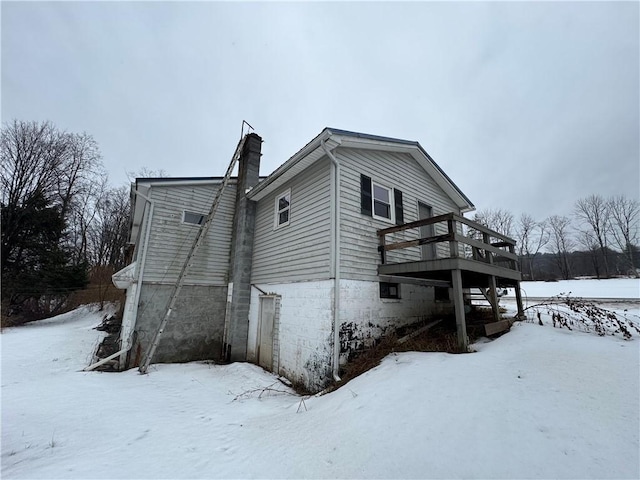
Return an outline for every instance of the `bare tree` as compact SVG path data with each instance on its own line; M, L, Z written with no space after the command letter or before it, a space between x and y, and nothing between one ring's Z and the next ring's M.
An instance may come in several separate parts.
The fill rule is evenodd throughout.
M478 211L475 215L474 221L481 224L506 236L512 237L513 223L513 214L507 210L499 209L487 209Z
M98 220L98 205L108 189L108 179L105 176L96 178L96 181L90 184L85 188L77 193L70 209L71 220L69 225L68 240L73 252L75 262L84 262L91 265L95 265L92 247L90 243L90 237L95 224Z
M54 193L58 174L64 161L66 146L62 140L62 136L53 125L47 122L40 124L33 122L14 122L3 127L1 138L1 198L3 206L24 204L38 192L50 196Z
M631 271L637 278L639 275L636 266L636 260L633 255L634 247L638 245L640 233L640 202L636 199L629 199L623 196L616 196L608 199L608 211L610 215L611 227L612 235L615 242L625 256Z
M94 218L88 233L89 237L88 241L91 254L91 264L95 266L100 265L111 265L117 268L123 267L125 262L124 253L128 234L130 209L129 189L125 186L105 190L96 203L94 209Z
M144 166L136 171L128 171L127 176L130 182L135 182L136 178L163 178L168 177L167 172L163 169L154 170Z
M48 204L55 195L55 187L57 183L57 177L63 165L65 148L58 131L49 123L40 124L15 121L2 129L0 157L0 191L3 214L2 237L2 264L4 269L7 262L20 247L23 232L21 226L30 206L36 202Z
M101 162L101 155L97 144L91 136L85 133L77 134L65 133L64 138L67 146L65 150L64 168L59 172L57 190L62 208L62 212L64 216L68 213L76 196L91 188L95 181L101 179L106 179L106 174L103 170Z
M538 223L531 215L524 213L519 218L515 230L515 239L517 240L518 252L522 262L524 258L531 280L535 280L534 264L534 260L541 250L549 241L550 236L546 219Z
M564 216L553 215L547 220L550 231L550 247L555 255L557 264L564 279L569 279L571 276L571 264L569 254L573 249L575 244L571 236L571 221L568 217Z
M575 207L575 214L582 224L583 228L582 239L589 239L598 245L604 266L604 272L605 276L609 276L609 271L607 255L608 237L610 231L609 210L609 203L601 195L591 195L577 201ZM588 249L595 255L592 261L597 265L597 250ZM598 267L596 274L600 279L600 272Z
M597 240L591 231L587 230L577 230L577 239L580 244L588 254L592 266L597 278L601 278L601 274L599 258L600 248Z

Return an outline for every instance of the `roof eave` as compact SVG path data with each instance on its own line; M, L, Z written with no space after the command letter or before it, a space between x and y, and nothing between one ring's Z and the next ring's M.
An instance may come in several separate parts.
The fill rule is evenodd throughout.
M151 187L157 187L196 185L218 185L223 182L223 177L156 177L152 178L136 178L136 182L131 184L131 201L133 216L132 214L129 232L128 244L135 244L139 235L139 230L143 220L147 200L151 194ZM234 177L230 179L230 183L234 183L237 179Z
M246 196L250 199L256 201L261 199L278 188L284 183L295 176L324 155L321 145L323 141L328 141L331 136L331 132L326 128L324 130L272 173L262 182L251 190ZM329 147L331 149L337 147L337 142Z
M418 142L392 139L388 139L384 137L375 137L372 139L365 137L356 136L343 138L340 143L342 147L358 148L363 149L372 149L410 154L432 177L448 196L455 202L461 213L465 213L475 210L475 207L470 200L441 168L430 156Z
M248 198L255 201L260 200L305 169L310 165L324 156L324 150L320 149L323 141L327 142L327 147L331 150L338 146L350 148L370 149L411 154L432 177L436 182L455 203L462 214L475 210L475 206L430 156L418 142L353 132L331 128L325 129L271 174L248 194Z

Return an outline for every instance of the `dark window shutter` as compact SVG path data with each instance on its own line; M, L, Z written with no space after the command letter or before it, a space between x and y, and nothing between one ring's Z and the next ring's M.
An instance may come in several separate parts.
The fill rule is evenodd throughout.
M372 187L371 178L361 174L361 213L368 216L372 216Z
M395 214L395 218L396 224L401 225L404 223L403 205L402 194L401 190L394 189Z

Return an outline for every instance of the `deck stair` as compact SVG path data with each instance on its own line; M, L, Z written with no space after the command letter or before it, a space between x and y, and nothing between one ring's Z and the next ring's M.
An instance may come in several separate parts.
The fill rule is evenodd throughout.
M482 288L472 288L462 294L464 295L465 303L466 304L472 307L486 307L491 308L491 302L490 304L489 294L486 289Z
M490 293L488 289L480 288L472 288L464 293L465 305L469 305L476 314L475 316L471 315L467 321L470 327L480 331L483 335L490 336L509 330L513 322L508 319L504 319L500 315L498 321L494 318L483 315L493 310ZM498 291L497 299L498 303L497 307L499 313L499 302L502 291Z

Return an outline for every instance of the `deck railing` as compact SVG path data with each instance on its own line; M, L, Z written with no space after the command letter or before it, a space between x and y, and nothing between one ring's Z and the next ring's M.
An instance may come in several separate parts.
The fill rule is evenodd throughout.
M462 257L490 264L496 264L514 270L519 270L518 257L515 252L516 241L500 233L454 213L437 216L384 229L378 230L379 242L378 252L380 252L382 265L387 263L387 252L399 249L403 249L432 244L440 244L445 242L449 243L448 255L442 256L435 255L432 260ZM446 224L446 233L410 240L391 243L386 243L388 234L412 230L431 225L434 231L445 230L434 227L438 224ZM433 250L438 253L438 248Z

